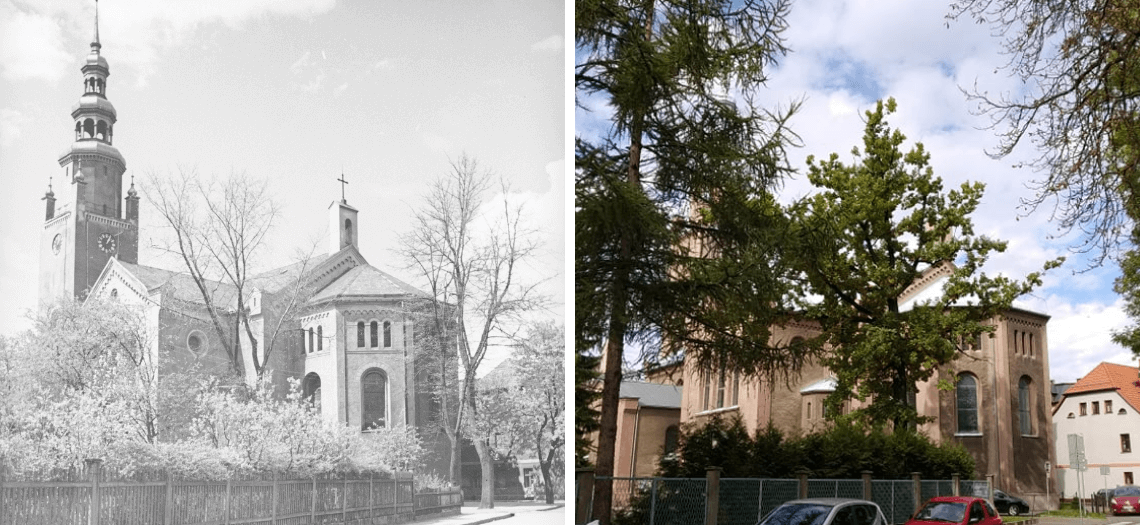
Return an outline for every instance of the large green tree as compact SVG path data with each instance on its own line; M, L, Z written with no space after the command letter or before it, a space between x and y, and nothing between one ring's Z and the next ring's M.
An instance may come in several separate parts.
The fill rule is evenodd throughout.
M788 170L782 151L793 137L784 126L790 111L764 112L755 102L773 62L786 51L781 37L790 0L765 0L739 3L720 0L581 0L576 3L576 101L581 108L603 108L598 129L579 129L576 141L576 215L575 219L576 347L581 352L604 346L601 414L596 466L598 476L612 475L617 403L625 344L635 342L664 354L683 352L687 361L706 366L725 364L747 372L781 372L797 368L803 355L769 346L769 327L784 301L778 245L786 232L780 211L769 191ZM594 517L609 523L611 486L600 482L595 496ZM578 118L579 127L595 117Z
M823 161L808 157L808 178L820 191L791 207L797 230L794 237L804 243L795 255L804 273L799 294L805 316L818 322L823 332L813 344L830 348L821 361L837 378L838 386L828 401L836 415L839 403L853 398L866 402L855 414L873 424L892 422L895 429L912 428L919 420L912 398L917 382L928 380L939 367L953 361L964 347L993 329L986 321L1010 307L1013 300L1041 283L1037 272L1022 281L981 272L990 254L1004 251L1007 243L976 234L970 216L976 209L985 187L980 183L966 183L947 192L929 165L930 156L920 143L903 152L904 134L889 127L885 117L896 110L893 98L868 112L862 148L853 148L854 162L845 165L836 153ZM940 294L921 301L904 302L904 292L928 272L947 271L947 279Z

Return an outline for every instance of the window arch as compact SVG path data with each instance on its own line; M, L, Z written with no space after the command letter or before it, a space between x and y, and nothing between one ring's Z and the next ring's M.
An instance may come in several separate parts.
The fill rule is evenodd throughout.
M674 453L678 447L679 437L679 429L678 425L669 425L665 431L664 454L668 455Z
M313 372L306 375L302 383L302 394L304 399L319 412L321 408L321 379L317 373Z
M357 324L357 347L365 347L365 322L360 320Z
M83 127L83 138L88 139L93 138L95 133L95 124L93 119L88 118L84 120Z
M314 351L314 342L315 334L314 330L311 326L308 330L308 352L311 353Z
M107 125L105 121L99 120L96 126L96 138L100 140L106 140L107 134Z
M1018 395L1019 407L1018 412L1020 429L1021 435L1032 435L1033 431L1033 424L1031 412L1032 403L1031 380L1028 376L1022 376L1019 381L1018 388Z
M323 350L323 327L318 325L316 336L317 344L316 348L318 352Z
M370 347L374 348L378 346L378 326L379 326L377 321L372 321L370 324Z
M347 245L353 245L353 236L352 232L353 226L351 219L346 218L344 222L344 236L342 244Z
M387 320L383 322L383 348L391 348L391 322Z
M978 401L977 380L973 375L964 374L959 379L956 386L957 432L974 434L979 433L978 416Z
M208 340L203 332L196 330L191 330L186 339L186 348L196 357L201 357L205 355L208 349Z
M386 373L382 370L373 367L364 373L361 380L361 407L362 412L361 425L362 430L367 430L385 427L387 414L387 380Z

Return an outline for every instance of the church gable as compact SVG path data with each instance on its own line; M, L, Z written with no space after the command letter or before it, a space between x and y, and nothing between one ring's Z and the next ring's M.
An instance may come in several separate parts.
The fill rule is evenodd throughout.
M110 299L127 301L140 304L151 302L151 290L132 270L116 259L110 258L92 288L87 300L97 299L102 300Z

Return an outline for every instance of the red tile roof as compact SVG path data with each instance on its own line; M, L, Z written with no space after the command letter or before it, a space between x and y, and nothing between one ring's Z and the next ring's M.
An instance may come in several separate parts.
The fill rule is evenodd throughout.
M1137 384L1140 379L1140 368L1110 363L1102 363L1080 379L1070 388L1064 392L1066 396L1082 393L1109 390L1115 390L1136 410L1140 413L1140 388Z

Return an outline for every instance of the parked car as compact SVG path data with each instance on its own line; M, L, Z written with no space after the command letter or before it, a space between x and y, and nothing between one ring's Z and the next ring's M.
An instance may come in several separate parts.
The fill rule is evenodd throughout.
M762 519L758 525L889 525L879 506L872 501L842 498L814 498L789 501L779 506Z
M1030 510L1028 503L1024 500L1020 498L1003 492L999 490L994 490L993 505L999 513L1004 513L1013 516L1024 514L1028 514Z
M1117 486L1112 492L1110 506L1114 515L1125 514L1133 514L1140 513L1140 487L1132 485Z
M974 497L954 496L930 498L923 506L911 519L907 521L905 525L943 525L949 523L963 525L1002 525L1002 519L986 499Z

